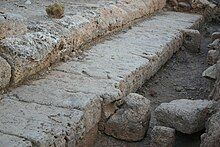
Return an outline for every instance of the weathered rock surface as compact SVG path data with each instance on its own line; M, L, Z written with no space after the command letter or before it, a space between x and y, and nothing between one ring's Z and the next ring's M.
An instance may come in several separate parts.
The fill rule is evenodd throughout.
M83 112L75 109L70 110L51 106L47 106L31 103L20 102L8 99L2 99L0 105L0 132L5 134L9 134L23 138L24 138L32 142L36 146L65 146L65 144L74 146L78 138L82 135L84 127L83 120Z
M7 133L26 139L34 144L41 145L59 144L61 146L67 143L71 145L76 143L95 127L101 119L101 111L105 121L107 118L105 107L122 99L130 93L134 92L148 79L157 72L164 63L181 47L183 40L183 34L180 30L187 28L196 28L202 21L202 16L182 13L170 12L163 12L135 26L130 29L112 37L105 41L96 45L89 50L85 52L83 56L76 57L69 61L51 68L50 72L40 79L33 81L28 81L27 85L23 85L2 96L3 99L0 113L4 119L0 119L0 132ZM34 53L29 50L20 50L16 48L13 49L24 54L17 54L17 61L24 60L22 65L27 69L31 69L25 61L27 57L21 56L27 53L33 64L48 57L40 55L40 51L46 53L51 48L46 48L34 51ZM49 35L38 38L39 32L35 32L36 36L31 38L24 37L30 45L45 46L44 44L38 44L38 39L43 39ZM69 27L74 26L73 21L69 21L66 16L61 19L55 20ZM58 112L62 114L61 120L53 117L51 119L47 117ZM74 132L68 131L68 122L73 122L75 121L79 122L75 125L70 125L71 130ZM52 41L49 46L53 46L56 40L52 34L50 38ZM68 117L71 112L71 120L65 121ZM53 29L53 24L51 30L56 31L63 31L58 29ZM46 126L40 127L42 121ZM22 38L19 43L22 49ZM114 113L117 109L112 107ZM139 126L143 131L144 129L140 124ZM22 110L25 113L23 118ZM40 28L44 30L44 25ZM54 36L59 38L59 34ZM32 125L36 128L34 131ZM77 40L75 43L80 44ZM13 53L13 50L8 51ZM63 23L66 21L70 23Z
M209 50L207 56L207 63L211 65L216 64L216 63L218 60L220 56L220 52L217 50Z
M12 2L0 1L0 8L6 12L12 9L14 13L26 18L23 24L27 24L28 31L25 34L19 33L15 36L4 37L0 42L0 52L12 63L11 65L13 69L12 76L12 83L17 83L27 77L34 74L44 68L49 66L56 61L73 51L76 52L81 49L86 44L91 43L94 39L108 34L123 27L137 19L161 9L165 6L167 0L130 0L108 1L104 0L84 1L80 3L70 0L61 1L65 8L65 15L63 18L59 13L59 19L54 19L46 17L45 9L42 5L49 6L50 1L41 0L37 2L33 1L32 4L27 6L27 10L23 9L18 9L16 5ZM56 9L48 12L55 17L54 12ZM20 6L24 5L21 1L16 4ZM63 11L62 6L60 11ZM23 29L18 29L22 31ZM32 11L37 10L39 11Z
M192 52L199 52L200 50L201 41L202 37L199 31L197 30L188 29L184 29L183 31L184 35L184 39L185 37L183 44L184 47Z
M204 129L206 120L207 120L212 110L213 101L203 100L194 100L182 99L180 100L176 100L172 101L169 103L163 103L156 108L155 110L155 114L158 124L164 126L175 128L175 130L179 131L183 133L190 134L200 131L200 130Z
M11 66L9 64L4 58L0 57L0 89L3 88L9 84L11 77Z
M19 35L23 34L27 32L27 26L25 22L26 21L26 17L25 19L22 15L11 13L2 13L4 14L0 14L0 40L6 38L6 37L10 37L14 35Z
M116 113L112 115L106 123L105 128L105 133L114 137L118 139L129 141L137 141L143 139L144 136L148 128L149 123L150 119L150 101L146 98L140 95L133 93L132 93L128 95L128 96L124 98L125 104L120 109L116 111Z
M207 46L212 49L217 50L219 51L220 49L220 39L215 39L212 43Z
M0 133L0 146L3 147L32 147L32 143L31 142L26 140L27 139L17 137L17 136L8 135L6 134Z
M220 39L220 32L214 32L211 37L212 37L212 39L213 41L217 39Z
M213 89L209 96L210 99L216 100L220 100L220 60L218 60L215 66L216 68L216 74L217 80L216 81Z
M207 124L206 129L206 133L204 133L201 137L201 142L200 147L219 147L220 145L220 111L210 117Z
M202 8L207 7L207 6L211 8L215 8L217 6L215 4L207 0L192 0L192 4L193 8Z
M150 147L173 147L175 143L175 129L173 129L168 127L160 126L155 126L151 132L151 138Z
M47 13L50 17L59 19L63 17L64 15L64 6L62 4L58 3L53 3L55 4L50 4L52 5L47 6L46 11Z
M217 78L216 75L217 73L216 68L216 64L215 64L211 66L205 70L202 74L203 77L212 79L216 79Z

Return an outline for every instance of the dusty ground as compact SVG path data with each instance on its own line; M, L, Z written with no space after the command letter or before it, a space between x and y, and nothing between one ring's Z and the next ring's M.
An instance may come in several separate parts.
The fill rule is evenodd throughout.
M174 55L171 60L170 59L157 74L149 80L139 89L137 93L141 94L151 100L153 109L161 103L164 102L168 102L175 99L181 99L185 98L190 99L207 99L210 92L213 86L214 82L209 80L202 77L202 73L208 66L206 62L206 55L208 50L206 46L211 42L210 35L211 33L220 29L220 25L212 24L208 24L203 27L201 31L204 37L202 41L201 52L199 53L191 53L187 51L187 49L182 48L179 52ZM100 133L98 136L95 146L96 147L106 146L111 147L143 147L148 145L149 139L148 135L140 142L130 143L118 140ZM202 132L197 133L192 135L188 135L177 133L176 147L199 147L200 141L200 136ZM151 129L153 125L153 121L151 122Z

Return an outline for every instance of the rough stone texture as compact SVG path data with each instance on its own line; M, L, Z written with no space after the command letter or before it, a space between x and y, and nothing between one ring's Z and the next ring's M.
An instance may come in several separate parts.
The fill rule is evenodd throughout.
M213 42L215 39L220 39L220 32L214 32L211 37L212 37Z
M210 99L216 100L220 100L220 60L218 60L215 67L216 67L216 75L217 79L213 89L209 96Z
M212 65L214 66L211 66L205 70L202 74L203 77L212 79L216 79L217 78L216 75L217 71L216 70L216 64Z
M184 29L183 31L184 35L184 39L185 37L183 44L184 47L192 52L199 52L200 50L201 41L202 37L199 31L197 30L188 29Z
M20 102L12 100L6 99L2 99L0 105L0 118L1 116L0 125L0 132L5 134L9 134L21 137L21 138L25 138L33 143L34 146L65 146L65 144L74 145L76 139L80 137L82 132L83 132L84 126L82 119L83 119L83 112L75 109L70 110L49 106L45 106L37 104Z
M1 14L0 12L0 40L11 36L14 35L20 35L25 33L26 31L27 33L27 25L25 24L26 18L25 19L22 15L10 13Z
M127 97L124 98L125 104L120 109L116 111L116 113L112 115L106 123L105 128L105 133L114 137L118 139L129 141L137 141L143 139L144 136L148 128L149 123L150 119L150 101L146 98L140 95L134 93L130 93Z
M46 11L47 13L50 17L59 19L63 17L64 15L64 10L65 10L63 5L59 3L56 3L52 4L48 6L47 5Z
M155 126L151 132L151 138L150 147L173 147L175 143L175 129L170 128L162 126Z
M0 113L8 120L12 120L11 114L17 115L21 108L23 112L29 111L31 118L41 118L40 122L45 120L51 124L59 122L52 122L47 117L53 109L54 113L58 111L63 113L67 111L78 111L83 114L80 118L79 123L82 129L78 129L74 132L67 135L62 135L53 131L58 137L52 136L50 131L46 135L42 133L47 129L43 130L40 129L40 135L47 139L37 138L35 134L30 133L32 128L29 129L30 116L23 118L22 113L16 117L16 120L21 119L25 123L15 124L20 133L5 126L9 125L3 123L2 130L5 133L10 131L10 135L18 135L25 138L33 143L43 144L45 142L49 144L53 143L58 144L58 141L61 140L60 147L67 140L68 144L74 143L79 141L79 137L83 137L95 127L101 118L101 110L104 120L117 110L114 106L114 102L118 102L130 93L134 92L148 79L157 72L157 70L182 46L183 38L182 29L196 28L202 21L202 16L196 15L172 12L163 12L135 26L128 30L109 38L105 41L98 44L85 52L83 56L76 57L67 62L52 68L42 79L30 82L26 85L21 86L2 96L4 101L10 100L10 105L4 107L0 107ZM44 23L37 28L41 30L50 27L51 32L51 36L46 35L47 31L40 33L43 37L38 38L39 32L29 33L37 35L28 40L27 34L22 35L28 44L40 46L46 46L43 44L38 44L38 41L45 38L51 41L45 42L53 46L57 40L62 29L55 28L53 24L49 25ZM15 49L24 54L17 54L17 61L26 60L26 56L21 55L28 54L32 62L38 64L37 60L43 60L48 55L42 56L40 52L47 54L51 48L46 48L38 50L25 50ZM82 26L88 24L85 18L75 16L74 19L66 16L56 21L68 28L74 27L78 21L72 21L76 18ZM78 37L79 40L74 40L75 44L80 45L82 35L85 31L81 30L82 32ZM42 111L35 110L31 104L41 107ZM110 106L111 112L106 115L106 106ZM49 130L58 129L56 125L52 125ZM26 62L21 62L26 69L31 67L27 66ZM31 126L39 126L36 123L31 121ZM46 110L44 117L38 116ZM54 32L58 33L55 39L53 36ZM92 30L87 37L94 33ZM78 118L77 114L72 121ZM139 7L143 4L139 1ZM22 47L22 39L19 43ZM24 111L22 106L27 107ZM13 72L17 71L14 67ZM139 8L137 5L133 8ZM2 40L6 42L7 38ZM61 121L60 125L64 124ZM62 137L66 138L63 141ZM60 46L57 48L63 48ZM126 6L125 2L123 5Z
M195 8L203 8L207 6L211 8L215 8L217 6L211 2L207 0L193 0L192 3L192 7Z
M25 138L21 138L14 136L9 135L1 133L0 134L0 146L3 147L32 147L32 143L31 142L24 139Z
M220 111L215 114L210 117L212 118L209 118L206 128L206 133L204 133L201 137L201 142L200 147L219 147L220 145Z
M68 53L81 49L83 45L91 42L96 38L110 33L114 30L121 28L137 19L161 9L165 6L167 0L125 0L111 1L105 0L85 1L81 0L77 2L70 0L62 0L58 2L63 4L65 8L65 16L60 19L52 19L47 17L45 10L45 6L48 6L52 1L47 1L42 0L38 1L33 1L31 5L26 6L19 0L16 5L12 2L0 1L0 9L5 13L10 13L12 9L14 13L20 15L26 18L25 24L27 24L28 32L22 35L10 36L0 41L0 51L11 63L13 70L12 75L13 73L12 83L16 83L46 67L50 66L50 64L58 60ZM20 9L16 8L18 7L23 7Z
M61 107L71 109L78 109L84 112L86 131L88 131L96 125L100 119L101 115L101 101L100 97L91 93L93 92L92 85L88 85L88 89L85 89L85 91L77 92L77 86L81 87L81 86L78 81L76 84L73 80L63 73L57 73L52 77L48 77L48 79L46 80L42 80L34 82L30 85L21 87L16 89L8 95L5 96L5 98L25 101L32 102L34 102L45 105L52 105L57 107ZM104 89L98 89L96 90L104 91ZM76 77L72 77L73 79L78 78ZM91 89L91 92L88 90ZM86 79L89 80L91 79ZM85 84L87 83L82 83Z
M11 67L8 63L4 58L0 57L0 89L3 88L9 84L11 76Z
M216 63L218 60L220 56L220 52L217 50L209 50L207 56L207 63L211 65L216 64Z
M207 46L212 49L217 50L219 51L220 49L220 39L215 39L212 43Z
M163 103L156 108L155 110L155 114L158 124L169 127L174 128L178 131L183 132L181 133L191 134L197 132L205 128L205 122L208 118L212 110L212 105L213 105L212 101L204 100L194 100L182 99L180 100L176 100L172 101L169 103Z

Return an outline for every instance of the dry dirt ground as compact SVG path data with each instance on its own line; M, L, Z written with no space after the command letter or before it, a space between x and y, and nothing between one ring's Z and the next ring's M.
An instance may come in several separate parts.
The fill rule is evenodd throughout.
M207 52L208 51L207 46L211 41L210 35L215 31L220 31L220 24L213 24L210 23L205 25L200 31L202 33L203 37L200 53L192 53L188 51L184 47L177 53L160 69L158 73L144 84L137 92L142 95L151 100L152 110L161 103L171 101L175 99L207 99L210 92L213 86L214 81L209 80L202 77L202 73L208 66L206 62ZM148 146L149 140L149 135L146 136L142 141L138 142L129 143L124 141L120 141L111 137L105 135L99 132L95 146L96 147L108 146L109 147L144 147ZM177 132L176 141L176 147L199 147L200 141L200 135L204 132L199 132L195 134L191 135L187 135ZM151 122L151 129L153 125Z

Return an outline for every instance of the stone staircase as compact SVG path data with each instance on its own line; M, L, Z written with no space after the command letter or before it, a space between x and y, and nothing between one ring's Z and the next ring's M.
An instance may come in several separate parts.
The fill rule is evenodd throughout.
M1 96L0 111L0 146L80 146L88 146L87 138L93 132L97 132L97 127L99 122L104 123L116 110L114 103L122 99L130 93L136 91L143 83L157 72L160 68L181 46L184 40L184 30L189 29L197 29L203 21L203 17L200 15L175 12L160 12L152 16L126 30L106 38L106 40L98 43L89 50L84 51L83 55L75 57L68 61L52 67L46 76L37 80L32 81L13 89L9 92ZM57 49L46 52L46 55L56 58L45 57L39 58L38 62L28 57L33 57L41 51L38 44L34 44L28 43L22 46L18 40L23 41L37 40L38 36L36 32L31 32L17 38L7 38L1 41L1 54L8 62L12 70L10 81L11 85L38 71L44 67L49 66L46 62L50 63L61 56L61 52L57 52ZM64 41L66 46L68 39L71 39L72 33L66 41L60 37L53 40L49 46L54 47L55 43ZM154 10L164 7L160 5L159 0L151 1L137 1L138 2L151 2L157 6ZM141 4L134 7L141 11ZM69 22L69 24L75 22L66 18ZM137 18L132 16L132 22ZM62 49L69 49L69 47L62 47ZM26 47L35 51L26 50ZM154 11L144 7L145 10ZM29 56L23 57L23 53ZM90 36L95 32L90 32ZM81 41L83 45L86 41Z

